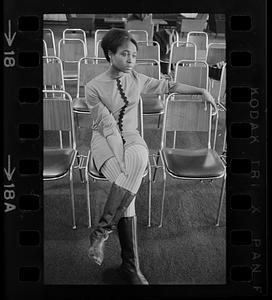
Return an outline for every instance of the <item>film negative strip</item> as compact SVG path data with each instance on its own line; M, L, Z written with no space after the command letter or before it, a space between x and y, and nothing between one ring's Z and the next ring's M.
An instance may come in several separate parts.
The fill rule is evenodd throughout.
M267 165L267 142L266 41L266 21L267 1L259 1L255 0L234 2L202 1L191 1L180 5L174 1L170 12L183 11L196 11L214 13L219 12L225 15L227 54L227 84L226 99L227 133L227 154L225 160L227 167L226 196L226 283L221 285L151 285L145 290L138 288L131 297L159 298L179 298L185 296L227 297L236 296L267 296L270 291L269 286L268 251L269 247L268 234ZM44 285L44 251L43 247L44 229L43 150L43 68L42 64L43 48L43 15L51 13L90 12L92 4L80 1L65 3L61 1L48 1L44 3L4 0L4 27L3 66L4 100L3 109L4 131L3 182L4 212L4 249L3 253L4 279L4 299L41 299L92 299L94 293L103 299L115 293L127 295L132 292L131 287L111 287L80 285ZM105 12L105 3L100 4L96 3L94 13ZM146 4L143 0L137 4L139 11L147 12ZM121 11L130 11L131 2L123 5ZM157 9L163 13L170 10L156 3ZM148 12L154 10L154 7L148 7Z

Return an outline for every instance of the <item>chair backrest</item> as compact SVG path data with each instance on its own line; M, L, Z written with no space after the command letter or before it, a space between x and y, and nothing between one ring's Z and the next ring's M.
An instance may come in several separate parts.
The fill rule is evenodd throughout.
M186 41L195 43L197 48L197 59L206 60L207 56L208 42L208 35L206 32L200 31L192 31L188 32Z
M135 40L138 42L142 41L147 42L149 41L148 32L146 30L142 30L138 29L139 30L133 29L127 31L130 32Z
M98 41L101 41L102 39L109 30L110 29L98 29L95 31L94 38L94 43L95 51L94 55L97 56L97 51L96 53L97 45Z
M194 43L190 42L181 42L175 41L171 46L169 61L168 70L168 74L170 74L171 70L171 64L174 68L175 66L175 64L180 60L196 60L196 46Z
M160 46L158 42L154 41L152 43L140 42L139 41L138 46L137 59L154 59L160 61Z
M63 62L67 62L76 63L78 62L80 58L87 56L87 53L85 45L83 40L79 39L68 39L64 38L66 39L61 39L58 44L58 56Z
M52 30L48 28L44 28L43 31L43 38L45 41L46 42L48 51L48 55L53 56L57 56L56 48L55 43L55 39L54 34Z
M160 65L159 61L154 59L137 59L136 62L136 64L134 68L136 72L144 74L147 76L152 77L156 79L160 79L161 78L161 74Z
M202 88L208 89L208 74L209 70L208 65L205 61L191 60L181 60L176 63L174 80L181 83L190 85Z
M45 40L43 38L43 56L48 56L48 50L47 45Z
M69 136L69 143L67 148L71 148L76 149L76 145L74 123L74 117L72 107L72 99L69 93L64 91L54 90L43 90L43 130L45 131L68 132ZM62 148L62 146L59 147Z
M224 43L210 43L208 44L207 55L207 63L210 65L214 65L218 63L224 61L225 63L226 59L226 44Z
M63 67L61 59L55 56L43 56L43 85L44 89L49 90L60 90L64 91L65 89L63 71Z
M177 147L177 140L178 132L188 132L191 136L192 141L193 139L192 134L200 132L206 133L205 141L201 140L201 148L211 148L211 140L212 120L212 116L217 114L218 112L217 106L212 102L206 100L200 99L190 99L176 98L177 93L171 93L167 98L165 102L165 114L163 124L162 134L161 139L161 148L167 147L167 145L171 140L167 134L171 133L170 138L172 135L172 143L173 143L171 148L189 148L193 145L184 145L179 144Z
M75 28L68 28L63 31L62 39L79 39L83 40L87 48L87 43L86 34L84 30Z
M77 97L85 97L85 87L88 82L97 76L104 72L109 68L109 64L106 60L106 59L91 57L84 57L79 60L78 65L78 71L79 77L78 75L77 90Z

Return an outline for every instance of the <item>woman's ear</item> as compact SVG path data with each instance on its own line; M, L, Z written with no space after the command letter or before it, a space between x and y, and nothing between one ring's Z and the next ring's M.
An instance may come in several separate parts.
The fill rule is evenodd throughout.
M109 58L111 59L111 58L113 54L111 50L109 50L108 53Z

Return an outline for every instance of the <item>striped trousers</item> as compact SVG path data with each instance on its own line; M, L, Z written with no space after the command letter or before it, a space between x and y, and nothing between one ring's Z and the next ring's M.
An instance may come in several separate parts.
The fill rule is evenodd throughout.
M144 146L140 145L132 145L125 149L125 164L127 175L121 172L117 159L114 156L105 162L101 169L102 174L111 182L128 190L132 193L136 194L141 184L143 175L145 171L147 165L148 155L148 150ZM135 215L135 197L125 212L123 217L130 217Z

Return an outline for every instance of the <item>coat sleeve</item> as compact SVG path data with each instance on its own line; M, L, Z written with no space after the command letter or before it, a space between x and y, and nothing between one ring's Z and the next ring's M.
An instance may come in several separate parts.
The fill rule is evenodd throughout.
M86 87L86 103L90 111L92 122L92 126L93 130L98 130L100 134L104 136L106 138L111 135L119 133L116 121L112 114L111 113L108 109L102 102L100 99L98 91L91 85L87 84Z

